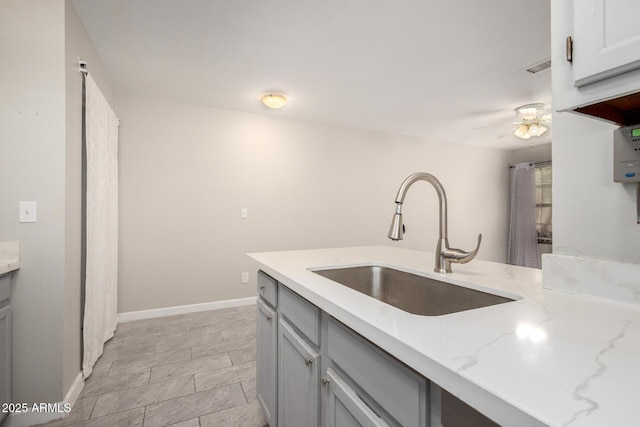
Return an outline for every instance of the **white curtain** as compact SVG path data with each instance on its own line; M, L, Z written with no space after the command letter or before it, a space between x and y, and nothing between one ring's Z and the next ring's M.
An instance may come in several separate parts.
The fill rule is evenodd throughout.
M507 262L511 264L529 267L540 268L540 260L537 235L536 222L535 177L535 165L531 163L520 163L511 167L511 197L510 220L508 254Z
M91 76L88 73L85 77L86 169L86 274L83 330L84 340L83 375L85 379L89 376L96 361L103 352L104 343L113 336L117 322L118 194L118 168L117 163L118 141L118 119Z

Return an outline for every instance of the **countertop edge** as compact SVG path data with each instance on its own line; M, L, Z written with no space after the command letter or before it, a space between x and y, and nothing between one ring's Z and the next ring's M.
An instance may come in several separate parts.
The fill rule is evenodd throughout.
M20 258L21 246L19 241L0 241L0 274L6 274L16 270L21 267Z

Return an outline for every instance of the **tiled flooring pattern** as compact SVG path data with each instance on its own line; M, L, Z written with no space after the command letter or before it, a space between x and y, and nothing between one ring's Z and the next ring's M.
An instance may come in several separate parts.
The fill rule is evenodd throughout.
M119 324L114 337L107 343L103 354L96 364L73 409L66 418L42 425L47 427L70 426L141 426L208 427L213 426L236 427L260 427L267 426L256 399L256 306L237 307Z

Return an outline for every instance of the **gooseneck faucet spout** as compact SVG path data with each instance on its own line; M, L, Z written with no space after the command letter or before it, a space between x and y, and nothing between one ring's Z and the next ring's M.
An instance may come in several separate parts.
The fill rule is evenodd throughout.
M477 255L481 242L482 235L478 235L478 244L474 251L468 252L449 247L447 227L447 202L445 190L437 178L429 173L417 172L406 178L399 188L395 201L396 205L396 211L388 235L389 238L396 241L403 239L402 208L406 194L411 185L418 181L427 181L432 185L438 194L439 204L439 237L436 249L434 271L440 273L451 273L451 263L466 263L470 261Z

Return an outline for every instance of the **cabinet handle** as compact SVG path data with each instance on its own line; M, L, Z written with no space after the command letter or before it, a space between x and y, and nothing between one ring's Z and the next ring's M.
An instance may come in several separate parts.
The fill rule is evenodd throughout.
M313 363L313 359L309 358L307 358L305 359L305 363L308 367L309 366Z
M266 316L267 320L270 321L273 319L273 316L269 314L269 315Z
M260 285L260 289L262 292L265 288L265 287L263 284L261 287Z
M323 377L322 380L321 379L323 385L328 385L330 383L330 379L325 377Z

